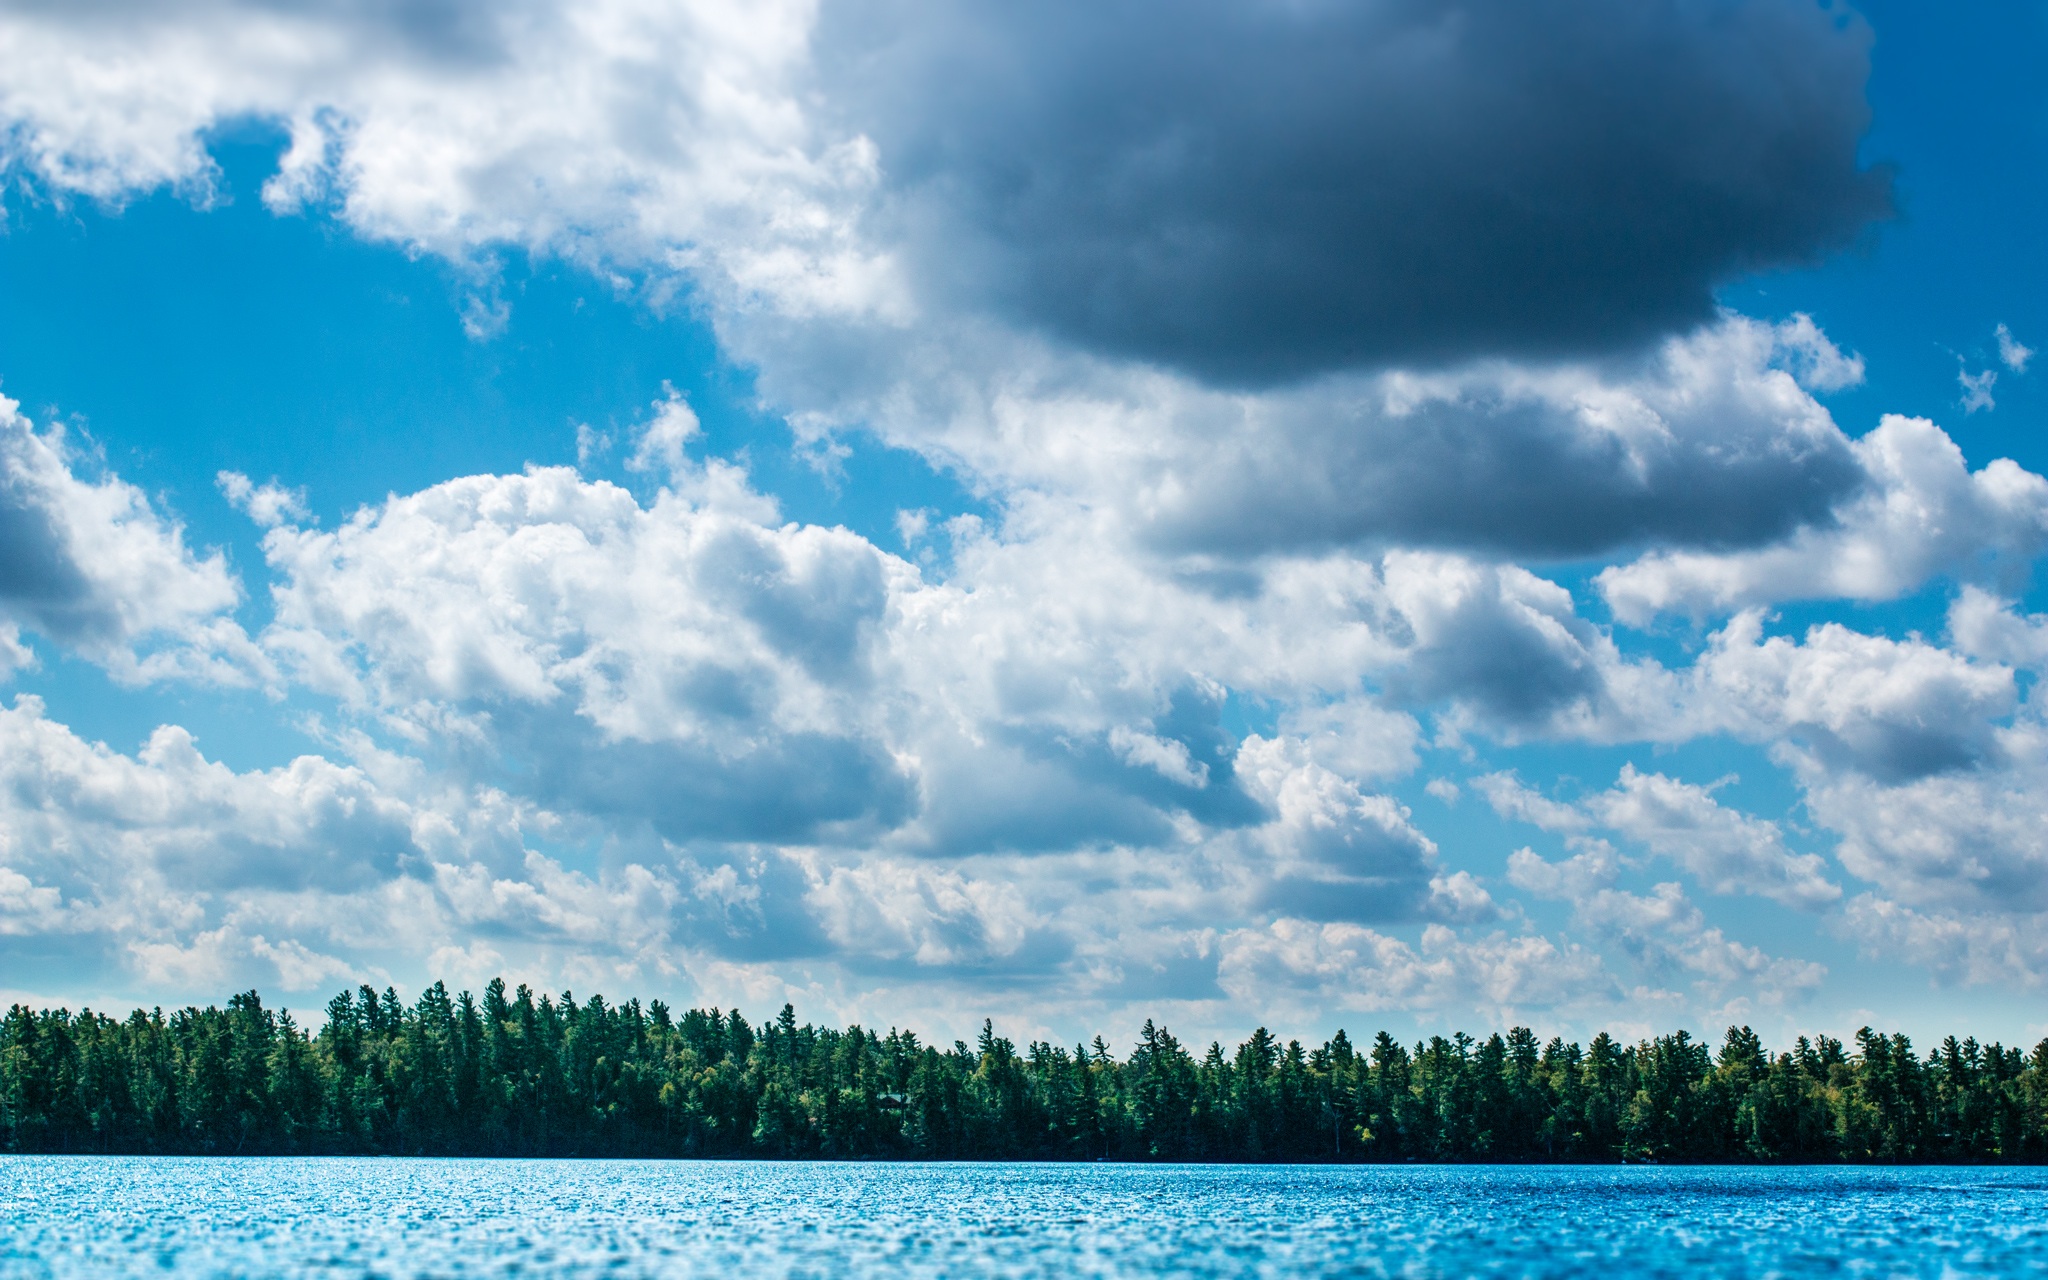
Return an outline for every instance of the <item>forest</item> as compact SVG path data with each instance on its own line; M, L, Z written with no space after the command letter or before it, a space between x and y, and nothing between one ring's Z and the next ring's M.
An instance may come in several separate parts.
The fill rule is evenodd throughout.
M1106 1044L1017 1046L985 1022L976 1044L929 1045L910 1032L799 1025L790 1006L759 1026L733 1011L539 995L492 980L479 999L436 982L410 1004L367 987L335 996L316 1035L247 991L216 1007L110 1015L12 1007L0 1027L0 1149L8 1152L1271 1162L2041 1162L2048 1159L2048 1040L2031 1051L1950 1038L1922 1056L1905 1036L1859 1031L1852 1046L1822 1035L1772 1054L1747 1027L1729 1028L1717 1050L1683 1032L1625 1044L1603 1033L1583 1046L1518 1028L1481 1039L1461 1034L1405 1045L1383 1032L1362 1046L1341 1032L1312 1049L1260 1029L1234 1049L1195 1049L1149 1021L1126 1057Z

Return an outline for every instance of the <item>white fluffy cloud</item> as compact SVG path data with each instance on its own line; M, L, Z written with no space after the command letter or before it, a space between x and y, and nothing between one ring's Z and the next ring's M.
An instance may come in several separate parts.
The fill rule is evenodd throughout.
M1285 1006L1293 1000L1319 1007L1363 1012L1454 1007L1476 1008L1498 1022L1530 1018L1571 1004L1608 1004L1616 988L1595 954L1536 935L1497 933L1467 941L1440 924L1425 930L1419 947L1359 925L1280 918L1264 928L1236 931L1222 939L1221 983L1244 1003Z
M1912 907L1944 907L1999 913L2048 911L2048 837L2043 834L2043 783L2048 780L2048 755L2037 721L2007 736L2014 757L2002 767L1931 776L1889 786L1859 775L1830 772L1807 760L1801 769L1809 807L1818 822L1842 836L1838 856L1851 873L1880 887L1889 898Z
M1603 840L1580 838L1574 841L1581 850L1566 860L1549 861L1524 848L1509 856L1509 881L1537 897L1571 902L1573 926L1590 941L1618 950L1633 961L1648 986L1631 991L1631 1000L1717 1010L1717 1016L1740 1016L1755 1004L1779 1006L1810 993L1826 978L1826 967L1809 961L1777 957L1731 938L1713 924L1677 883L1659 882L1645 895L1614 887L1620 867L1614 850ZM1665 839L1663 850L1691 869L1706 864L1711 874L1726 876L1725 849L1702 848L1682 836L1678 843ZM1509 778L1490 778L1488 792L1508 812L1531 798ZM1783 857L1762 870L1767 879L1783 880ZM1632 805L1621 787L1601 800ZM1722 827L1730 820L1768 827L1722 810ZM1675 981L1687 984L1683 994L1661 985ZM1773 829L1754 844L1776 839ZM1752 864L1762 860L1753 855L1737 859ZM1665 789L1677 785L1657 778Z
M34 660L20 633L40 636L104 667L117 679L130 684L171 677L249 684L267 673L261 656L231 615L241 600L241 586L218 553L201 555L186 545L181 527L155 509L141 490L111 473L90 477L93 461L60 425L38 432L13 401L0 396L0 674Z
M1588 312L1584 343L1431 341L1463 365L1445 372L1350 375L1249 395L1127 361L1095 322L1050 325L995 293L965 300L907 260L936 252L957 284L968 249L905 210L940 198L978 218L975 174L1011 150L955 157L960 173L927 174L932 149L888 123L931 113L1075 160L1090 148L1033 133L1031 107L1004 98L1004 80L950 81L990 38L991 13L910 14L887 6L525 2L478 15L432 6L331 3L291 8L226 0L143 7L101 0L0 18L0 52L23 71L0 97L12 164L44 187L112 199L167 183L207 187L206 130L252 116L287 124L292 142L267 193L274 208L328 207L358 231L479 266L498 245L566 256L660 295L684 286L802 432L867 427L1010 489L1046 490L1109 512L1146 544L1226 557L1348 544L1404 544L1511 555L1585 555L1642 545L1750 546L1826 518L1863 478L1847 442L1808 392L1852 383L1861 370L1802 317L1772 327L1729 317L1659 346L1656 339L1711 319L1702 282L1729 267L1835 239L1884 206L1882 175L1854 170L1862 41L1781 0L1705 28L1683 6L1658 4L1654 24L1614 23L1594 46L1629 70L1580 96L1553 92L1586 72L1566 35L1593 18L1575 10L1538 22L1506 6L1469 16L1468 40L1430 49L1444 80L1399 78L1401 101L1355 102L1356 74L1311 79L1335 114L1314 125L1264 116L1276 83L1304 93L1296 55L1334 40L1366 59L1411 21L1391 13L1246 18L1206 5L1147 54L1161 69L1221 38L1240 44L1249 127L1288 147L1315 136L1325 172L1370 172L1364 195L1403 189L1452 221L1403 214L1385 227L1500 226L1501 207L1471 194L1505 179L1487 148L1410 154L1415 118L1437 118L1461 138L1475 110L1522 129L1528 114L1465 100L1543 63L1570 67L1542 98L1604 120L1622 83L1687 125L1639 163L1669 179L1671 234L1626 260L1646 268L1642 314L1623 323L1612 298ZM1129 65L1096 61L1134 33L1107 13L1041 13L1070 37L1032 48L1103 93L1127 92ZM1582 243L1608 202L1573 198L1533 224L1550 252L1500 246L1509 266L1582 245L1613 269L1613 237L1643 228L1646 208ZM1512 167L1539 205L1617 134L1579 134L1565 156L1540 129ZM1221 245L1245 238L1208 177L1170 165L1149 200L1189 200L1223 218ZM1519 293L1529 334L1559 333L1558 280L1590 287L1602 273L1547 271ZM1808 158L1769 183L1734 182L1724 153L1771 138ZM1342 221L1286 228L1376 276L1375 255ZM1272 275L1217 264L1205 289L1233 294L1203 315L1241 307L1247 282ZM1273 148L1223 127L1217 154L1250 175ZM1170 75L1159 100L1212 127L1208 93ZM1747 248L1696 246L1702 200L1727 214L1715 236L1760 237ZM1074 238L1037 239L998 216L988 235L1061 258ZM1266 308L1222 350L1249 350L1287 309ZM865 80L898 57L941 76ZM1125 230L1139 239L1180 216L1163 209ZM1344 274L1326 264L1303 279L1312 292ZM1454 160L1486 176L1477 186L1445 176ZM1469 333L1507 312L1466 307ZM1411 333L1414 306L1399 304L1391 334ZM1658 81L1636 76L1645 58L1672 64ZM1385 321L1354 317L1336 327L1379 333ZM963 117L959 94L995 96Z
M1413 826L1409 810L1387 797L1367 794L1355 783L1305 758L1301 743L1252 736L1240 747L1235 765L1247 789L1274 817L1257 831L1261 848L1271 859L1263 895L1267 905L1288 915L1323 920L1386 921L1426 916L1441 919L1486 920L1494 914L1490 896L1464 872L1452 878L1437 873L1437 845Z
M1788 737L1804 743L1826 762L1888 781L1899 781L1996 760L1999 752L1997 723L2015 710L2017 697L2011 671L2001 665L1971 662L1966 656L1915 637L1900 641L1859 633L1834 622L1812 627L1802 642L1762 635L1761 616L1751 611L1731 620L1699 662L1694 685L1701 718L1758 741Z
M1812 910L1839 900L1842 890L1828 878L1822 858L1788 850L1780 825L1722 806L1708 789L1624 765L1613 787L1568 805L1529 790L1511 775L1495 774L1477 779L1480 790L1499 814L1572 836L1582 851L1565 863L1547 863L1524 849L1510 860L1510 874L1518 885L1545 896L1581 899L1613 882L1614 854L1604 841L1585 838L1594 829L1611 832L1682 868L1710 893L1753 895Z
M650 821L673 837L812 839L827 830L894 826L910 798L900 765L879 745L892 694L876 688L883 623L912 570L844 531L760 524L757 510L694 505L671 490L646 509L624 490L557 469L473 478L392 500L331 532L283 525L266 535L267 554L281 579L266 644L306 682L383 721L402 736L436 744L484 771L518 774L549 803Z
M1942 982L1979 984L2008 989L2016 987L2038 990L2048 979L2048 913L1917 911L1877 895L1863 895L1848 903L1843 931L1868 957L1905 960L1929 970Z
M1720 928L1709 925L1700 909L1675 884L1663 883L1646 896L1604 888L1576 906L1575 919L1598 936L1619 946L1655 977L1691 980L1709 1005L1753 997L1764 1004L1781 1004L1819 985L1826 975L1825 967L1808 961L1773 957L1757 948L1729 939Z
M41 700L23 694L0 714L0 886L10 931L81 939L83 969L123 955L147 973L166 972L175 954L224 947L232 934L244 948L255 943L231 917L239 900L374 893L422 861L414 810L386 794L361 771L309 755L273 769L240 774L202 756L188 732L161 727L132 758L88 742L46 717Z
M1591 801L1588 807L1606 827L1681 866L1711 893L1750 893L1795 906L1816 907L1838 900L1841 889L1827 878L1822 858L1788 850L1780 826L1724 807L1705 789L1625 766L1614 788Z
M221 0L146 7L98 0L79 6L13 9L0 24L0 56L19 71L0 94L0 113L12 124L4 158L54 189L112 201L162 185L180 186L204 199L214 179L203 136L221 121L259 117L286 125L291 143L264 197L275 210L331 205L357 231L460 259L508 243L596 263L698 270L736 299L762 293L786 308L876 306L887 272L847 239L848 202L873 181L875 157L855 136L827 142L809 122L797 95L814 7L807 3L517 4L476 12L440 5L326 3L289 7Z

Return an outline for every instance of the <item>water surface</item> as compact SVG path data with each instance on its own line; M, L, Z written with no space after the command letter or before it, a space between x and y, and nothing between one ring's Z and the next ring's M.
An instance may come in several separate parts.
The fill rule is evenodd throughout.
M2031 1169L1806 1169L729 1164L684 1162L0 1157L0 1277L433 1276L1108 1277L1112 1276L1919 1277L2048 1276L2048 1171Z

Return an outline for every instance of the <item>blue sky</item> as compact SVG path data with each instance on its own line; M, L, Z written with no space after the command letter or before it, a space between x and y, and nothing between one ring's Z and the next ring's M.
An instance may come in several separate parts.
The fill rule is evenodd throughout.
M1204 3L1170 32L1139 7L521 5L487 21L441 6L119 5L0 17L0 46L33 71L5 98L1 457L0 696L0 996L77 1005L198 1001L252 985L309 1008L339 983L514 980L954 1031L992 1011L1022 1034L1125 1036L1146 1015L1194 1033L1479 1027L1852 1031L1864 1022L2028 1041L2046 1032L2048 733L2032 695L2048 646L2034 564L2048 544L2039 347L2046 342L2041 5L1806 4L1368 5L1340 12Z

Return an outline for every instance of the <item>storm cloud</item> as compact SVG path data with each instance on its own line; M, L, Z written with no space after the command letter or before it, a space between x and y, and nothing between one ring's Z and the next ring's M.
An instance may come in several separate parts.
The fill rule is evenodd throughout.
M1867 28L1840 6L1803 0L1461 0L1241 4L1202 0L1170 10L1125 2L905 5L898 0L852 0L824 8L817 44L828 99L878 145L893 229L924 295L998 313L1086 349L1162 364L1212 382L1259 386L1341 367L1444 363L1471 356L1558 357L1636 346L1711 318L1716 284L1754 269L1804 261L1847 242L1890 209L1890 174L1856 157L1866 125Z

